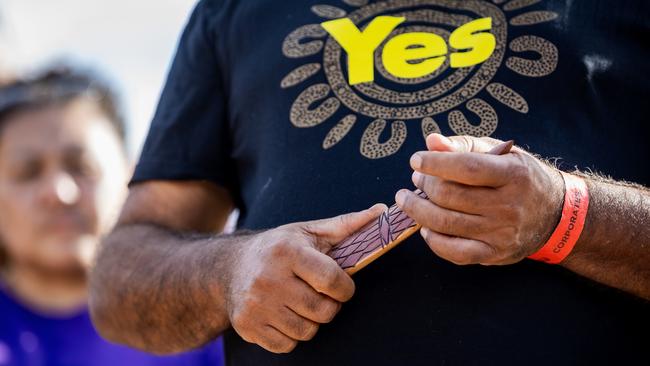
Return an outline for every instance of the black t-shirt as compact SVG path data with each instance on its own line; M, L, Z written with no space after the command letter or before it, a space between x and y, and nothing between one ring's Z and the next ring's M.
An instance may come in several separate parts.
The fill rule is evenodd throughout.
M133 181L160 179L206 179L228 188L241 210L238 228L269 228L288 223L322 218L362 209L376 202L392 203L397 189L412 188L408 161L412 153L425 149L424 135L435 131L510 139L546 158L559 157L562 169L592 169L618 178L650 186L648 105L650 65L650 3L646 0L613 1L515 0L404 0L382 1L352 0L201 1L187 24ZM322 326L317 336L288 355L275 355L242 340L231 330L225 337L229 365L275 365L586 364L641 363L647 361L650 308L646 302L578 276L562 268L526 260L504 267L457 266L436 257L417 234L354 276L358 291L332 323ZM447 43L452 32L473 19L490 17L496 45L489 59L475 66L454 69L448 61L433 73L410 80L388 70L380 55L388 40L408 32L438 33ZM349 86L346 51L318 24L346 15L362 30L379 15L406 17L374 52L374 82Z

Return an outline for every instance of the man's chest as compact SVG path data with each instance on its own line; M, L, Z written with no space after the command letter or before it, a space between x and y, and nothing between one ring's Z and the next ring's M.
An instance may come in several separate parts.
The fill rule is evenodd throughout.
M634 27L634 3L624 7L595 2L589 7L563 1L537 0L485 1L407 0L377 1L333 0L321 1L257 2L234 7L226 39L230 122L236 150L250 158L251 154L286 161L293 161L286 153L305 155L316 160L351 158L368 165L413 152L424 147L424 137L433 132L512 139L545 156L561 156L571 165L587 166L615 173L621 159L641 152L638 132L648 132L641 124L640 100L646 86L630 76L644 71L630 70L641 65L638 53L639 41L622 30ZM326 25L333 19L349 19L350 27L339 33ZM490 27L462 33L468 24L481 19L490 19ZM395 52L406 53L418 49L422 58L403 56L403 67L396 67ZM608 141L621 153L604 154L597 148ZM403 19L393 28L380 27L381 19ZM462 57L479 62L466 66L453 60ZM356 39L346 40L342 35L356 34ZM630 170L622 169L620 176L630 176ZM487 38L471 38L479 34L490 34ZM353 81L360 75L366 78L364 82ZM486 57L478 57L480 49Z

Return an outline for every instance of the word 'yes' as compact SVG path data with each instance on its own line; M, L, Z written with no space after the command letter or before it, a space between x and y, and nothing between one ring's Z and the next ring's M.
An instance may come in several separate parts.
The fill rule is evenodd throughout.
M398 25L405 21L405 17L377 16L362 32L348 17L325 22L320 25L341 45L348 55L349 85L374 81L374 52ZM386 70L396 77L405 78L418 78L432 73L443 65L448 53L447 44L441 36L432 33L420 32L410 32L395 36L385 44L381 58ZM486 61L492 54L496 47L496 40L493 34L489 33L492 27L492 18L482 18L464 24L452 32L449 38L449 45L457 50L465 51L450 53L450 67L457 68L472 66Z

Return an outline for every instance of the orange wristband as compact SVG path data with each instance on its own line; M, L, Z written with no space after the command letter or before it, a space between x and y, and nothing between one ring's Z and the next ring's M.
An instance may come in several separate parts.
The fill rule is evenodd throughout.
M589 203L589 198L587 186L585 182L582 178L561 172L565 183L565 195L563 208L560 222L553 233L550 238L539 251L538 251L527 258L552 264L557 264L561 262L570 254L578 240L583 230L588 209Z

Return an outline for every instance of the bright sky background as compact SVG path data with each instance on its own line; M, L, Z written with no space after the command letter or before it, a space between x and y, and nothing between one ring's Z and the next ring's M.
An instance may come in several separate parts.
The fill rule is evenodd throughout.
M85 68L96 70L108 78L121 92L129 125L129 146L133 159L138 154L156 105L179 35L196 0L0 0L0 67L19 73L37 70L53 61L70 60Z

